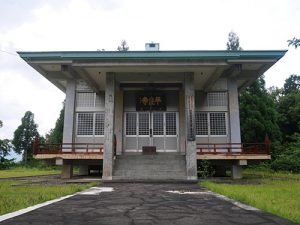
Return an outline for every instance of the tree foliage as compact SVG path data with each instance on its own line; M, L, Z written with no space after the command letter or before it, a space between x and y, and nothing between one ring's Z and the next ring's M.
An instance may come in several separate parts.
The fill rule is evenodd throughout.
M287 41L288 42L288 46L292 46L291 45L295 47L296 48L300 46L300 39L298 39L294 37L294 38Z
M3 158L8 155L11 147L11 144L9 140L7 139L0 139L0 158ZM3 126L3 123L0 119L0 128L4 127Z
M280 129L277 123L278 121L278 114L273 99L266 89L265 86L265 82L263 77L258 78L252 85L244 90L239 96L240 106L241 135L243 142L263 142L267 133L271 141L281 141L281 134Z
M63 139L63 135L64 119L64 115L65 105L63 102L63 108L61 109L59 117L56 122L54 128L50 130L48 134L46 134L46 142L52 144L62 143Z
M37 138L39 138L39 134L37 130L38 125L35 123L34 119L34 115L31 111L27 111L24 116L21 120L21 125L16 129L14 133L14 137L12 141L13 146L14 144L14 149L16 153L21 154L23 151L23 161L26 163L32 159L33 157L32 151L32 147L33 141Z
M284 89L284 93L285 95L295 91L299 91L300 89L300 76L294 74L289 77L289 78L285 80Z
M300 133L300 76L295 75L291 75L285 82L283 92L279 99L277 106L277 110L279 113L279 125L283 133L283 137L285 142L290 141L290 138L296 133Z
M11 144L9 140L7 139L0 139L0 169L3 168L3 165L6 161L5 157L8 155L11 148ZM0 119L0 128L2 128L3 124L3 123Z
M129 47L126 41L127 40L123 40L122 39L121 44L122 45L118 46L117 50L120 51L128 51L129 49Z
M227 45L227 50L232 51L239 51L243 49L240 47L239 38L235 32L231 31L228 36L228 41L226 45Z
M300 172L300 133L296 133L291 137L290 142L288 142L282 146L281 145L281 150L278 157L276 157L274 161L271 164L271 168L276 171L286 171L298 173Z

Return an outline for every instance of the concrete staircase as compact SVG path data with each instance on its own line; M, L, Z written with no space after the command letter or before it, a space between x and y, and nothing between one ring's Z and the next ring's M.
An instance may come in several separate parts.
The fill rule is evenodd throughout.
M160 153L153 155L125 155L117 156L115 162L113 176L113 180L121 180L136 181L140 180L145 181L171 181L186 180L186 167L185 156L177 154L169 153Z

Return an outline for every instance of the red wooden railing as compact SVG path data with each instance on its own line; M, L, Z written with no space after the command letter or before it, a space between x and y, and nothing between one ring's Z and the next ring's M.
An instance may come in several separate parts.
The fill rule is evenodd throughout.
M265 154L269 155L270 153L270 142L268 138L269 137L266 137L264 143L198 143L196 144L197 154L224 154L228 155L239 154Z
M37 138L33 143L33 153L34 155L41 154L103 154L104 150L104 144L102 143L69 143L49 144L50 143L41 144L39 143L39 139ZM116 137L114 134L113 139L113 154L116 155L116 151L117 145Z
M103 143L71 143L51 144L39 144L38 141L35 141L33 147L33 153L34 155L41 154L103 154L103 152L104 148Z

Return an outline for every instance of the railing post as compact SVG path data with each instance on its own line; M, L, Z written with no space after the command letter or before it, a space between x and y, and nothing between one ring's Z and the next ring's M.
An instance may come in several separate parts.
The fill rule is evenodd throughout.
M266 153L269 154L270 154L270 141L268 135L266 134L264 142L265 146Z

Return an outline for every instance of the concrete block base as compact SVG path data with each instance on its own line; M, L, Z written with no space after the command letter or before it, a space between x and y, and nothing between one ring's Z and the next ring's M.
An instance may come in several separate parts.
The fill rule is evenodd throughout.
M243 177L242 174L242 167L238 165L232 165L231 174L232 179L241 179Z
M61 158L56 158L55 160L55 164L58 165L63 165L63 159Z
M70 179L73 175L73 165L68 164L64 164L62 170L61 178L64 179Z

